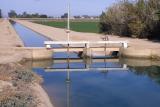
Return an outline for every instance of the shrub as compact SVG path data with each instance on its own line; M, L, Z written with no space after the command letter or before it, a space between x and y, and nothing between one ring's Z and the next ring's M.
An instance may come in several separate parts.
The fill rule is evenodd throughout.
M109 34L113 34L122 36L126 36L139 38L160 39L159 34L160 36L160 30L158 30L160 26L160 16L159 12L160 8L160 1L158 0L121 0L121 1L107 9L106 12L103 12L100 17L100 31Z

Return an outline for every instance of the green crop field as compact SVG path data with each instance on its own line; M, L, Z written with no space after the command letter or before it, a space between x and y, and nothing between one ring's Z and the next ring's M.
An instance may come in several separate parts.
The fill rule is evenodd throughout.
M79 32L86 32L95 33L99 33L99 25L98 27L99 22L95 22L91 21L92 22L84 21L72 21L70 24L71 30ZM35 23L46 25L55 27L60 28L67 28L67 22L65 21L39 21Z

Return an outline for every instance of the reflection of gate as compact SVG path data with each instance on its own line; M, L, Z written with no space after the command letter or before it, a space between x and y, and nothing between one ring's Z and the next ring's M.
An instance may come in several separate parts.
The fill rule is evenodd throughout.
M70 60L72 59L69 59L65 60L54 60L53 65L57 65L60 67L46 67L45 70L47 72L62 72L67 71L74 72L78 71L76 72L81 71L110 71L108 70L117 71L128 70L127 65L125 64L117 64L120 66L116 67L118 66L114 67L107 67L107 65L105 64L110 63L119 63L119 60L117 59L96 59L92 60L94 59L84 61L83 59L76 59ZM83 64L83 67L72 67L71 65L72 63ZM98 66L94 67L91 65L95 63L97 64L102 63L103 63L104 67L100 67ZM63 64L67 64L66 65L65 67L60 66Z
M112 71L128 71L127 65L125 64L119 64L119 59L90 59L86 60L80 59L66 59L68 60L62 59L56 59L58 60L53 60L53 65L55 64L59 64L61 68L52 67L46 67L45 70L47 72L66 72L65 75L66 73L66 78L64 82L65 82L66 90L66 107L72 107L72 88L73 83L72 83L73 81L71 77L73 77L70 75L74 72L78 73L79 72L84 72L91 71L89 72L96 71L100 71L102 73L107 72L111 70ZM71 65L70 67L70 63L83 63L84 65L83 67L75 68L74 69ZM103 68L101 67L94 67L90 66L94 63L96 63L95 66L98 63L104 63L104 67ZM108 68L107 63L114 63L118 65L118 67L109 67ZM64 64L65 62L66 66L67 67L63 68L62 67L61 65Z
M124 63L123 67L119 68L69 68L71 69L65 68L67 69L63 68L46 68L45 71L48 72L61 72L68 71L68 70L73 72L74 70L75 72L78 71L76 72L81 71L105 71L106 70L107 71L112 70L113 71L117 71L128 70L128 69Z

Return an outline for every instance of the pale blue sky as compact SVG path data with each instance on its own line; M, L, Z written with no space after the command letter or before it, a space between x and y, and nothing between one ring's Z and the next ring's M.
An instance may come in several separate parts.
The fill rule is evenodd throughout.
M41 13L46 14L52 16L59 16L66 12L67 8L66 6L67 0L0 0L0 9L2 9L3 15L5 12L5 14L10 10L16 10L17 13L22 13L23 11L27 11L29 13ZM71 4L71 14L72 16L77 15L100 15L102 11L104 11L107 7L111 5L116 1L118 0L70 0Z

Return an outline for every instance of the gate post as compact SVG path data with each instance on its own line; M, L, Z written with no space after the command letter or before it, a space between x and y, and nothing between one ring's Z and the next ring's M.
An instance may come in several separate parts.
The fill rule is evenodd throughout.
M90 46L88 41L86 44L85 42L85 46L83 52L83 56L87 57L91 57L91 51Z

